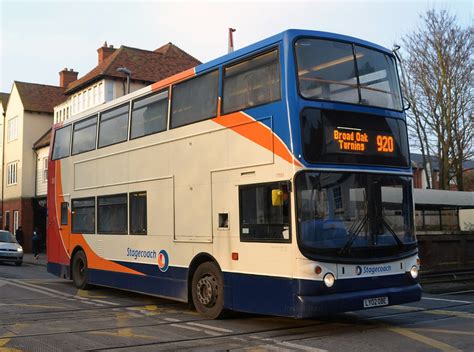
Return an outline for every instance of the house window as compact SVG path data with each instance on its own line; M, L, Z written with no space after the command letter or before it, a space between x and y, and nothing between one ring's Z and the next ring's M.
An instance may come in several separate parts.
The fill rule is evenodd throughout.
M334 207L336 210L343 209L343 202L341 188L340 186L336 186L332 191L333 191L334 205Z
M18 138L18 117L14 117L8 121L8 139L7 137L8 142L15 140Z
M16 160L15 162L9 163L7 166L7 186L9 185L13 185L17 183L17 171L18 163Z
M6 211L5 214L5 228L3 228L7 231L10 231L10 211Z
M19 211L17 210L16 209L13 213L13 232L12 230L13 234L18 228L19 224Z
M46 157L44 158L43 159L43 183L46 183L48 178L48 158Z

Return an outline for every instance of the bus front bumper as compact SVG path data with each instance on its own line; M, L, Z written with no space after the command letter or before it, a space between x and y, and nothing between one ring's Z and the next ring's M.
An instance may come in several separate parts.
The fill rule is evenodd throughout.
M295 317L300 318L306 318L342 312L368 309L364 305L364 300L369 300L373 298L388 297L388 304L383 306L395 305L418 301L421 299L421 286L417 283L411 285L351 292L345 292L314 296L308 296L300 295L296 296ZM370 308L376 308L381 306L374 306Z

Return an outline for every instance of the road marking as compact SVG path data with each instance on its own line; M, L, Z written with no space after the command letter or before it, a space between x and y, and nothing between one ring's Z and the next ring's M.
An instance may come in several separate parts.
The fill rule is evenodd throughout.
M410 330L414 330L428 332L441 333L448 334L463 335L467 335L471 336L474 335L474 332L463 331L453 330L436 329L424 328L413 328Z
M8 305L20 307L26 307L37 308L56 309L63 309L67 307L62 306L41 305L37 304L25 304L27 303L21 304L17 303L15 304L8 304Z
M8 280L8 282L22 288L29 289L33 291L39 292L52 297L61 298L74 301L78 301L82 302L86 304L98 306L102 307L105 306L101 303L94 302L91 299L70 294L60 291L45 287L32 284L25 281L12 280Z
M197 328L185 325L176 324L172 324L169 326L180 328L198 332L203 332L209 335L214 336L222 336L221 334L213 331L208 330L204 330Z
M34 288L21 284L10 281L6 281L8 284L14 286L37 293L40 293L50 297L59 298L59 296L55 294L49 293L39 289ZM4 280L0 280L1 283Z
M443 301L457 303L463 303L470 304L474 303L473 301L466 301L458 300L444 299L428 297L422 297L422 300L426 300Z
M297 349L306 351L321 352L328 352L327 350L321 349L315 347L307 346L289 342L281 341L278 340L274 338L262 338L258 336L255 335L251 335L250 338L267 342L271 342L277 345L282 346L289 347L293 349Z
M469 293L474 292L474 290L464 290L464 291L448 292L450 293L441 294L444 295L454 295L458 294Z
M99 303L105 304L108 305L116 306L120 306L120 304L113 302L106 301L98 299L92 299L92 301Z
M447 344L414 332L404 328L396 327L387 327L388 330L399 334L409 338L415 340L432 347L445 352L461 352L453 346Z
M156 340L155 336L144 335L140 334L134 334L131 328L120 328L122 329L117 329L115 332L111 331L112 332L104 331L91 331L87 332L88 334L101 335L113 336L131 338L151 339Z
M435 309L423 308L407 306L399 306L395 305L395 306L386 307L389 308L406 311L426 313L426 314L445 315L458 317L470 319L474 319L474 313L455 311L457 310ZM376 319L379 317L375 317Z
M188 322L187 325L191 325L196 326L203 328L214 330L221 332L228 333L232 333L233 331L228 329L222 328L220 328L204 324L192 322Z
M78 296L88 298L94 299L109 298L108 296L98 295L93 295L87 290L78 289L77 294Z
M173 318L164 318L162 319L170 322L180 322L181 320Z

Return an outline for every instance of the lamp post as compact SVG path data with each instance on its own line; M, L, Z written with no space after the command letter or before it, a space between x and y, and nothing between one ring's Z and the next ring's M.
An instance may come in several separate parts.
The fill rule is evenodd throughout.
M120 67L115 71L123 73L127 76L127 94L131 93L130 92L130 77L132 73L128 68L124 67Z

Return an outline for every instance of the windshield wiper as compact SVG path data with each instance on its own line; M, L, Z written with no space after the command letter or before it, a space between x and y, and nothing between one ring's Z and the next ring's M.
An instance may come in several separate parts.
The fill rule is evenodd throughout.
M344 246L340 249L338 253L342 254L349 250L353 243L356 239L365 225L368 219L368 215L365 215L364 217L359 223L354 232L353 231L352 233L350 228L349 231L350 236Z
M399 247L403 247L404 245L404 244L397 235L391 227L382 216L382 223L387 229L392 236L396 241Z

